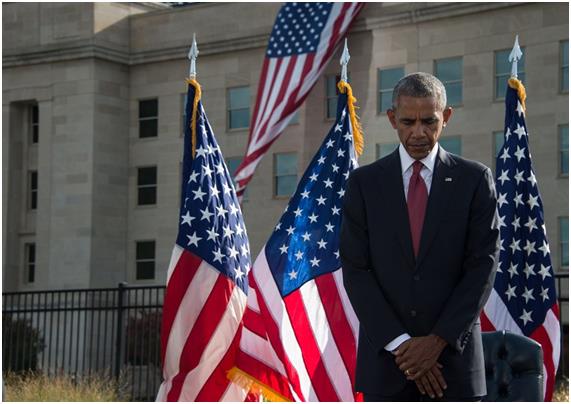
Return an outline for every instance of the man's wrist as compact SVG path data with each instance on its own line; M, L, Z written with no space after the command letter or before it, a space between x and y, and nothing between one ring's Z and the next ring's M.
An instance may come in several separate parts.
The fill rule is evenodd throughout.
M431 334L431 337L433 337L435 343L437 348L441 351L448 345L447 341L445 340L441 337L435 334Z

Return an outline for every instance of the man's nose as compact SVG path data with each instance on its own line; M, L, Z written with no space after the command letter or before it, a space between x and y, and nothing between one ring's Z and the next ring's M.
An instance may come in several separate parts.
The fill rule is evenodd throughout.
M413 131L412 133L413 137L418 137L416 138L423 137L423 126L421 123L417 123L412 127Z

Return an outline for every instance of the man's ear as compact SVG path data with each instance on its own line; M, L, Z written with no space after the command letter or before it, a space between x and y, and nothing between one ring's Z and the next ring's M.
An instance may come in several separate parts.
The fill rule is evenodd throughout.
M445 126L451 118L453 114L453 109L449 106L445 108L443 112L443 122Z
M395 112L393 108L389 108L387 111L387 116L391 124L394 129L397 129L397 122Z

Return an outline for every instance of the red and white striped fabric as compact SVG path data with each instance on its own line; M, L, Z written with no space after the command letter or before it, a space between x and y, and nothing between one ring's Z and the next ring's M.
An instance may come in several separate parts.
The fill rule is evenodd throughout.
M234 365L236 353L240 339L241 321L247 299L245 293L229 279L197 256L175 245L169 267L164 307L176 307L176 310L164 310L163 327L161 335L164 340L162 345L163 371L165 378L157 396L157 401L244 401L247 392L228 381L226 372Z
M238 201L232 186L232 180L200 100L200 85L194 80L188 80L188 91L185 110L185 132L180 217L178 233L168 269L161 334L161 355L164 379L157 396L157 401L244 401L246 393L228 380L227 373L234 365L241 335L242 321L247 299L247 273L251 266L249 243Z
M543 354L543 374L544 372L543 384L545 395L545 401L551 401L555 383L555 377L561 355L559 313L558 304L554 304L547 312L544 322L529 335L524 334L521 329L510 314L507 307L494 288L480 316L483 331L494 331L505 330L515 334L529 337L536 341L542 346Z
M247 185L251 179L257 166L269 148L282 132L305 99L330 60L337 46L365 3L286 3L279 12L271 35L259 82L256 103L252 119L247 150L242 162L236 171L237 195L240 201Z
M355 401L354 383L358 332L358 322L344 289L341 270L315 278L282 299L267 262L263 249L249 275L248 301L244 321L244 327L237 360L238 367L286 400L295 401ZM254 385L251 391L257 391Z

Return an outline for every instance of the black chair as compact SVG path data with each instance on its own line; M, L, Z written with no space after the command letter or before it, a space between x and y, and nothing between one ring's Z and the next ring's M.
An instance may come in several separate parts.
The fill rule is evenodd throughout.
M543 378L543 355L541 346L535 341L527 337L514 334L504 331L486 332L482 333L486 372L487 396L484 401L504 402L521 401L543 401L544 397Z

